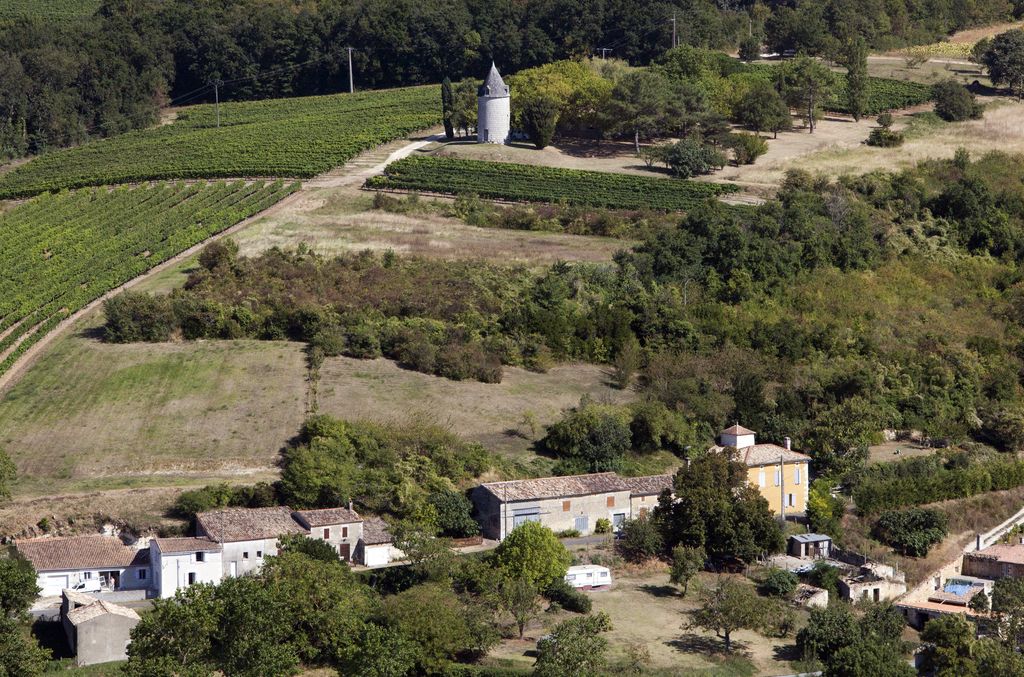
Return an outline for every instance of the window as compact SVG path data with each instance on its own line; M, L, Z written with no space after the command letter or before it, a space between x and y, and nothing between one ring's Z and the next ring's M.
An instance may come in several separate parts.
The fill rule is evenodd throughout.
M257 552L256 550L256 555L257 559L261 559L263 556L263 551L259 550Z
M608 495L606 505L607 503L607 507L614 507L615 505L615 497L613 496L609 496Z
M244 551L243 554L243 559L247 560L249 558L249 554L248 551Z
M780 486L781 484L781 470L776 470L775 473L775 486Z
M195 572L192 572L188 573L188 585L192 585L196 583L197 577L196 573Z
M571 501L567 500L566 500L562 502L562 508L563 512L569 512L571 509Z
M758 472L758 484L761 488L765 487L766 481L766 474L763 469Z
M145 580L147 576L147 571L144 569L139 569L137 573L137 578L140 580Z
M195 555L195 561L198 562L204 562L205 560L205 553L203 552L196 552Z
M539 508L525 508L527 509L515 510L513 513L513 528L525 522L530 521L540 522L540 512Z
M566 578L567 578L568 581L574 581L576 577L575 574L568 574Z
M330 528L324 528L323 531L323 539L325 540L329 540L330 538Z
M795 506L795 495L791 493L787 494L787 502L788 506L793 507Z
M83 579L88 580L92 579L92 573L91 571L87 571L83 573Z
M795 484L799 485L801 482L801 469L799 466L795 468Z
M343 526L342 529L342 538L348 538L348 532L349 530L347 526Z

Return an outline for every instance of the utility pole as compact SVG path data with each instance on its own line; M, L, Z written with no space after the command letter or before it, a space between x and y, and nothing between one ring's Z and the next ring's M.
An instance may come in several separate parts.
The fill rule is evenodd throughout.
M349 85L350 85L349 89L350 93L354 93L354 81L353 77L352 54L353 50L352 46L347 48L348 54Z
M219 129L220 123L219 96L219 87L224 85L222 80L218 78L211 83L214 87L215 91L216 124Z
M613 51L613 49L611 48L598 48L601 53L601 60L605 60L607 51L608 52Z
M672 20L672 47L674 48L678 46L677 39L677 20L676 13L674 10Z

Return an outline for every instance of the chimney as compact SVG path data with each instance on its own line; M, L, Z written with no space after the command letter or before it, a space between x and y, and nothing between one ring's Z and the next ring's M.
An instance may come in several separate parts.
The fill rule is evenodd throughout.
M348 503L348 510L351 511L353 510L353 502L351 499Z
M787 436L785 437L784 438L784 448L787 450L791 450L791 438Z

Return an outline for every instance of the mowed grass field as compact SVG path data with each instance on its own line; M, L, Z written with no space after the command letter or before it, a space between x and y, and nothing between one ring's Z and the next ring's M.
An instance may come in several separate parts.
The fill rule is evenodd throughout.
M274 475L276 456L285 439L297 431L305 412L305 357L300 344L281 342L239 341L156 344L108 345L77 332L61 338L0 401L0 442L19 468L16 494L25 495L137 486L159 486L206 478L240 478Z
M303 343L261 341L213 341L115 345L103 343L94 336L103 316L95 312L52 346L0 402L0 444L10 455L20 471L14 494L20 498L76 492L193 485L213 481L250 482L276 478L279 450L296 434L307 413L307 369ZM320 411L341 417L399 423L422 417L525 462L532 459L531 440L543 434L543 425L557 419L562 409L577 404L585 394L602 401L626 401L633 395L609 387L603 369L590 365L562 365L543 375L509 368L501 385L454 381L400 369L392 361L331 358L322 366L319 388ZM528 411L538 426L532 430L522 422Z

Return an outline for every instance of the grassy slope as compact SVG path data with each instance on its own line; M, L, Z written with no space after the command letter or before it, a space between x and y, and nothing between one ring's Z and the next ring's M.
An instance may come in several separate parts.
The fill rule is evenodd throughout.
M251 481L273 476L279 449L297 432L306 410L306 359L299 343L243 341L108 345L88 336L103 318L97 313L77 333L60 338L0 403L0 442L17 464L22 478L14 493L23 497L58 492L170 486L216 480ZM323 366L320 387L320 411L344 417L399 422L418 415L429 416L458 432L525 461L531 458L529 438L505 434L508 429L522 429L523 412L532 411L541 425L555 420L563 407L575 405L585 393L599 399L625 400L631 396L606 386L601 368L585 365L567 365L542 375L508 368L504 382L496 385L453 381L399 369L388 360L362 361L336 357Z

